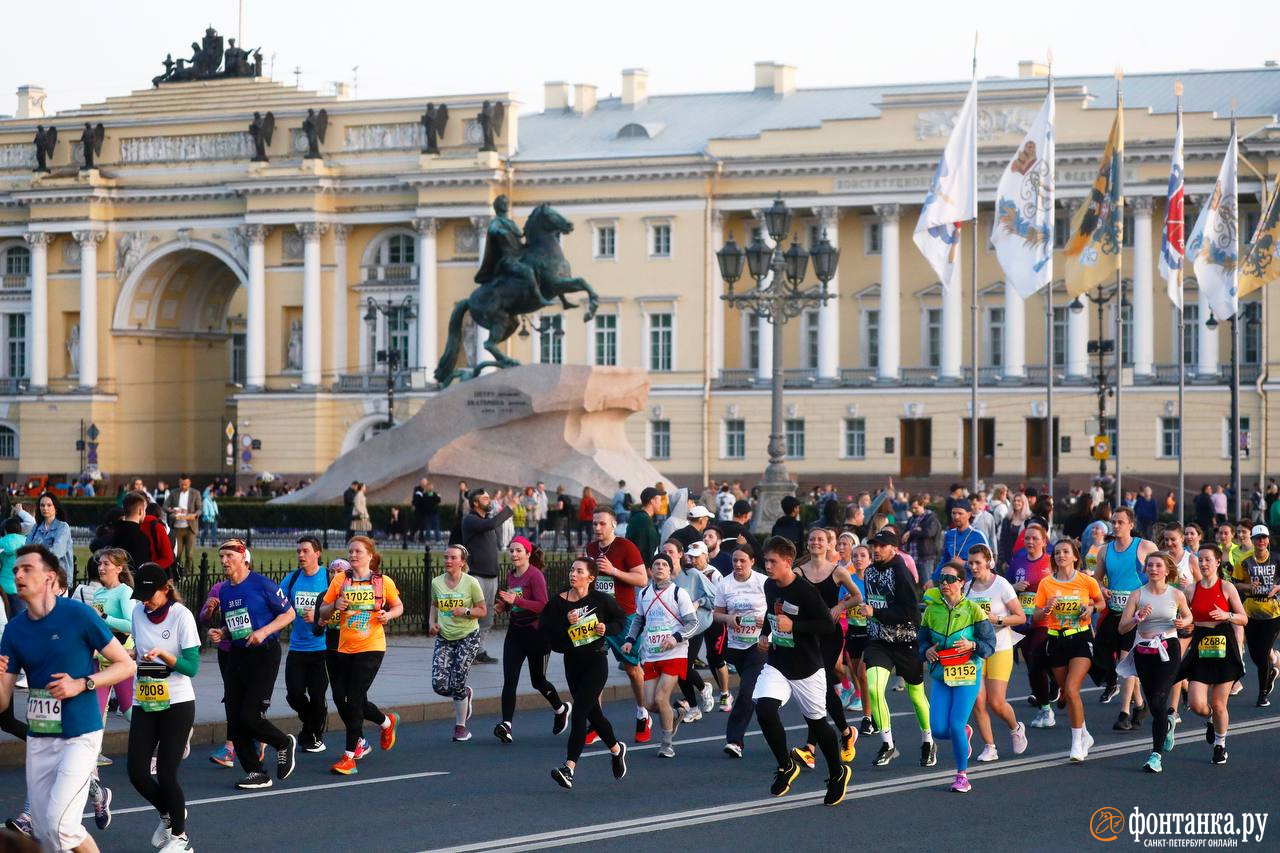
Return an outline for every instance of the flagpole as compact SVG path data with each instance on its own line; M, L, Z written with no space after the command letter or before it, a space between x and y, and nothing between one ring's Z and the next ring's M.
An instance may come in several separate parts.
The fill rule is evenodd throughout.
M1120 226L1121 247L1117 247L1116 291L1117 303L1115 318L1116 379L1115 406L1116 435L1111 450L1115 460L1116 477L1115 486L1115 508L1123 507L1122 474L1122 462L1119 450L1121 426L1124 361L1123 357L1124 337L1123 319L1124 293L1122 274L1123 254L1124 191L1123 186L1123 132L1115 150L1116 198L1120 201L1121 209L1116 213ZM1115 73L1116 85L1116 104L1117 116L1122 116L1123 106L1121 86L1124 72L1118 66Z
M1051 187L1054 191L1050 198L1050 243L1048 255L1049 273L1047 277L1048 284L1046 292L1046 360L1047 370L1046 425L1047 444L1046 457L1047 493L1052 501L1054 493L1055 465L1055 455L1057 448L1057 438L1054 427L1053 405L1054 373L1053 352L1054 348L1053 285L1053 247L1052 240L1056 230L1056 197L1056 163L1051 160L1049 164ZM1048 51L1048 96L1052 102L1053 96L1052 51ZM1049 133L1054 133L1055 129L1051 127ZM1049 150L1056 151L1056 145Z
M1181 260L1175 271L1179 296L1178 329L1178 457L1176 515L1176 522L1186 524L1184 451L1185 438L1184 427L1185 361L1186 332L1185 321L1185 287L1183 267L1185 260ZM1183 84L1179 81L1174 84L1177 107L1176 118L1175 139L1182 124L1182 104ZM1181 226L1185 229L1185 212ZM1166 208L1166 220L1169 214Z
M978 311L977 294L977 276L978 222L976 206L977 179L976 148L976 120L973 124L975 137L972 143L975 160L973 172L974 176L975 209L972 225L970 263L971 291L971 359L972 364L970 429L971 441L970 461L971 465L971 494L977 495L979 478L979 428L978 395L979 380L977 315ZM973 54L971 71L972 79L976 82L976 71L978 34L975 30Z
M1232 517L1240 520L1242 502L1240 469L1241 465L1239 388L1240 382L1240 315L1238 297L1238 284L1239 264L1237 263L1231 273L1232 283L1232 297L1235 303L1231 321L1231 438L1232 446L1231 453ZM1232 207L1232 215L1237 219L1232 233L1239 234L1238 183L1233 181L1233 185L1237 187ZM1231 142L1236 144L1236 110L1235 99L1231 98ZM1232 163L1232 169L1236 169L1236 164Z

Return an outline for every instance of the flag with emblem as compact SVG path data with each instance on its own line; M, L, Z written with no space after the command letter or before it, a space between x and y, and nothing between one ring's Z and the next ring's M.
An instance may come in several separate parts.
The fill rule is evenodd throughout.
M1186 257L1191 260L1200 293L1217 319L1222 322L1236 315L1238 304L1239 246L1238 227L1237 170L1237 144L1234 126L1222 165L1208 202L1201 209L1186 244Z
M977 219L976 162L977 140L976 107L977 88L975 79L972 83L933 177L913 235L914 241L937 275L943 286L948 288L959 284L959 268L957 263L961 222Z
M1083 295L1116 275L1120 268L1123 233L1123 112L1118 109L1090 192L1073 217L1065 252L1067 292L1073 298Z
M1179 111L1176 129L1169 176L1165 217L1159 265L1160 272L1166 280L1169 299L1178 308L1182 309L1182 298L1180 276L1184 254L1184 168L1182 119Z
M1280 279L1280 178L1278 178L1269 203L1242 261L1239 282L1239 296L1243 297Z
M1048 284L1052 274L1054 223L1054 96L1051 89L1030 129L1002 176L997 189L994 221L990 238L1006 278L1025 300Z

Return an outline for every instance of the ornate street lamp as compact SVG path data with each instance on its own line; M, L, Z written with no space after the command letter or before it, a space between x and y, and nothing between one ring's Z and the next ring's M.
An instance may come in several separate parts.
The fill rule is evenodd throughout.
M375 361L386 366L387 418L386 428L391 429L394 425L394 400L396 376L402 365L408 363L408 354L394 348L390 331L390 319L392 315L399 314L401 320L407 324L416 318L413 295L407 295L398 304L389 298L385 304L377 302L372 296L367 298L367 309L364 315L364 321L375 329L380 314L388 318L387 348L375 352Z

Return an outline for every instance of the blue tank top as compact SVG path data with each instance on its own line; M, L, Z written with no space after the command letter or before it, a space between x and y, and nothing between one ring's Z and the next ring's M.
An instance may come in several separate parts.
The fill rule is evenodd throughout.
M1125 551L1117 551L1114 546L1114 542L1108 543L1105 558L1107 588L1121 592L1130 593L1147 582L1146 574L1138 560L1138 548L1140 540L1135 537Z

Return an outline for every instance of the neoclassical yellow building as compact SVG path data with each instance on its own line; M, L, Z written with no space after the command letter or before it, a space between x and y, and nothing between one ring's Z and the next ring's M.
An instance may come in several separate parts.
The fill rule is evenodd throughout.
M548 201L578 226L562 242L569 261L601 294L601 310L590 325L574 310L547 309L542 330L510 339L509 352L522 360L640 367L652 375L651 405L629 424L634 444L677 482L759 472L767 439L771 336L724 303L714 254L729 235L746 242L776 192L797 211L796 239L811 243L823 230L842 251L833 301L786 326L787 438L791 470L805 480L875 476L954 478L968 468L969 287L945 294L910 239L921 200L968 82L804 89L791 66L757 62L741 91L675 95L650 94L644 70L626 70L604 98L595 86L547 83L542 111L532 111L505 92L374 100L320 94L253 77L166 83L47 117L37 87L22 87L16 117L0 120L0 458L0 472L36 474L80 471L82 428L94 424L96 465L110 474L313 474L386 423L387 373L377 354L395 348L406 365L394 376L396 421L429 404L450 308L471 289L494 197L509 194L516 220ZM1176 316L1155 269L1174 120L1174 81L1185 83L1187 191L1193 202L1211 188L1228 138L1228 104L1236 99L1241 139L1241 234L1257 219L1263 186L1280 170L1280 67L1126 76L1125 394L1119 448L1126 475L1170 483L1182 441L1190 475L1223 478L1228 462L1227 324L1211 329L1188 281L1186 425L1180 428L1176 403ZM1006 292L994 251L979 250L980 473L1015 480L1042 475L1045 439L1046 301ZM1053 296L1060 470L1081 479L1097 468L1088 451L1098 407L1088 342L1099 335L1098 310L1071 312L1060 285ZM1113 115L1115 82L1103 75L1056 79L1059 224L1087 191ZM1268 341L1280 313L1264 289L1243 312L1241 407L1247 481L1277 455L1276 349ZM995 183L1047 92L1043 69L1025 62L1014 75L980 81L980 234L989 230ZM483 151L479 113L485 100L507 106L493 151ZM309 109L324 109L329 123L317 158L308 158L303 122ZM427 103L449 107L438 153L424 154ZM267 162L254 162L254 112L275 118ZM81 133L101 122L105 132L94 170L83 170ZM35 171L37 126L58 128L46 172ZM1101 315L1109 338L1114 300Z

